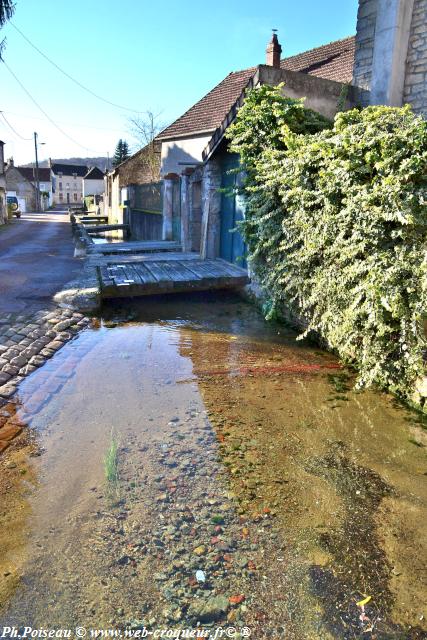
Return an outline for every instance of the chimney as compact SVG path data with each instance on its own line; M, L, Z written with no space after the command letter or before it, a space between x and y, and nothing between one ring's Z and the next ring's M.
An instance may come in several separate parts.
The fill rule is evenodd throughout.
M280 57L282 52L282 48L278 41L277 34L277 30L273 28L273 32L271 40L268 45L266 51L266 65L271 66L276 68L280 68Z
M14 167L14 161L13 157L10 157L7 161L8 167Z

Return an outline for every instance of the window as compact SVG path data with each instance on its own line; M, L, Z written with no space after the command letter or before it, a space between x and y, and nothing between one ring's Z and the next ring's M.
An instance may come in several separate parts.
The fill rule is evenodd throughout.
M68 183L66 183L66 189L69 190L70 188L70 184Z
M62 181L60 182L59 183L59 189L62 190L63 186L61 185L63 185Z
M63 176L63 172L58 172L57 176L58 174L58 177L62 177Z
M72 175L75 179L77 177L77 173L72 173Z
M59 199L62 203L63 199L63 193L59 193Z
M74 202L78 202L76 201L78 200L77 193L74 193Z
M45 187L44 183L40 183L40 185L39 186L41 191L45 191Z
M77 188L77 183L74 182L73 185L73 189L76 190Z

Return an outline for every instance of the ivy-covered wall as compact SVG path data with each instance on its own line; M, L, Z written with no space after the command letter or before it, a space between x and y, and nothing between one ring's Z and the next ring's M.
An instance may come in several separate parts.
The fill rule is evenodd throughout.
M427 123L408 108L372 107L339 113L332 124L304 107L302 102L283 97L281 88L264 86L249 93L229 133L231 150L239 153L248 176L244 188L247 204L246 219L241 226L248 247L251 266L270 300L269 315L286 306L303 318L309 331L315 331L347 362L354 364L359 371L358 384L361 388L376 383L410 400L425 371L423 319L427 304Z

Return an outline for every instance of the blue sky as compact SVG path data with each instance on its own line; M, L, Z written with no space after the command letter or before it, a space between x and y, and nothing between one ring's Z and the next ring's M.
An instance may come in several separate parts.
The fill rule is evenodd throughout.
M174 120L230 72L264 62L266 45L273 28L277 28L285 57L354 33L358 0L278 0L261 2L256 0L184 3L173 0L71 0L16 0L16 11L13 22L34 44L68 73L106 99L135 110L161 112L160 119L166 124ZM130 132L129 118L137 114L107 105L86 93L66 78L34 50L11 25L6 25L0 33L8 42L3 58L25 87L45 111L75 143L58 131L34 105L4 65L0 63L0 109L22 138L30 138L35 130L46 145L40 149L41 157L63 157L112 154L119 137L126 138L135 150L138 146ZM0 138L6 142L5 156L13 155L17 164L33 161L34 147L31 141L17 137L0 117Z

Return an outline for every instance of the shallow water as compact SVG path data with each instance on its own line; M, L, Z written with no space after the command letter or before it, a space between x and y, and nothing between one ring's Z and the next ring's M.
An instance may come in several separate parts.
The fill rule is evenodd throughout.
M119 230L115 230L117 231L112 231L100 232L96 234L91 232L90 236L94 243L94 244L115 243L120 243L124 242L130 238L123 238L123 231Z
M426 638L427 465L425 455L425 432L415 417L384 394L352 391L352 382L333 357L305 342L296 342L294 333L280 325L266 324L254 308L229 295L157 298L105 309L104 316L21 385L16 414L29 425L27 446L8 455L9 467L2 469L2 517L5 524L0 535L0 622L4 625L43 627L138 628L233 627L250 631L253 638ZM104 457L117 439L119 482L106 482ZM371 596L366 605L357 604Z

